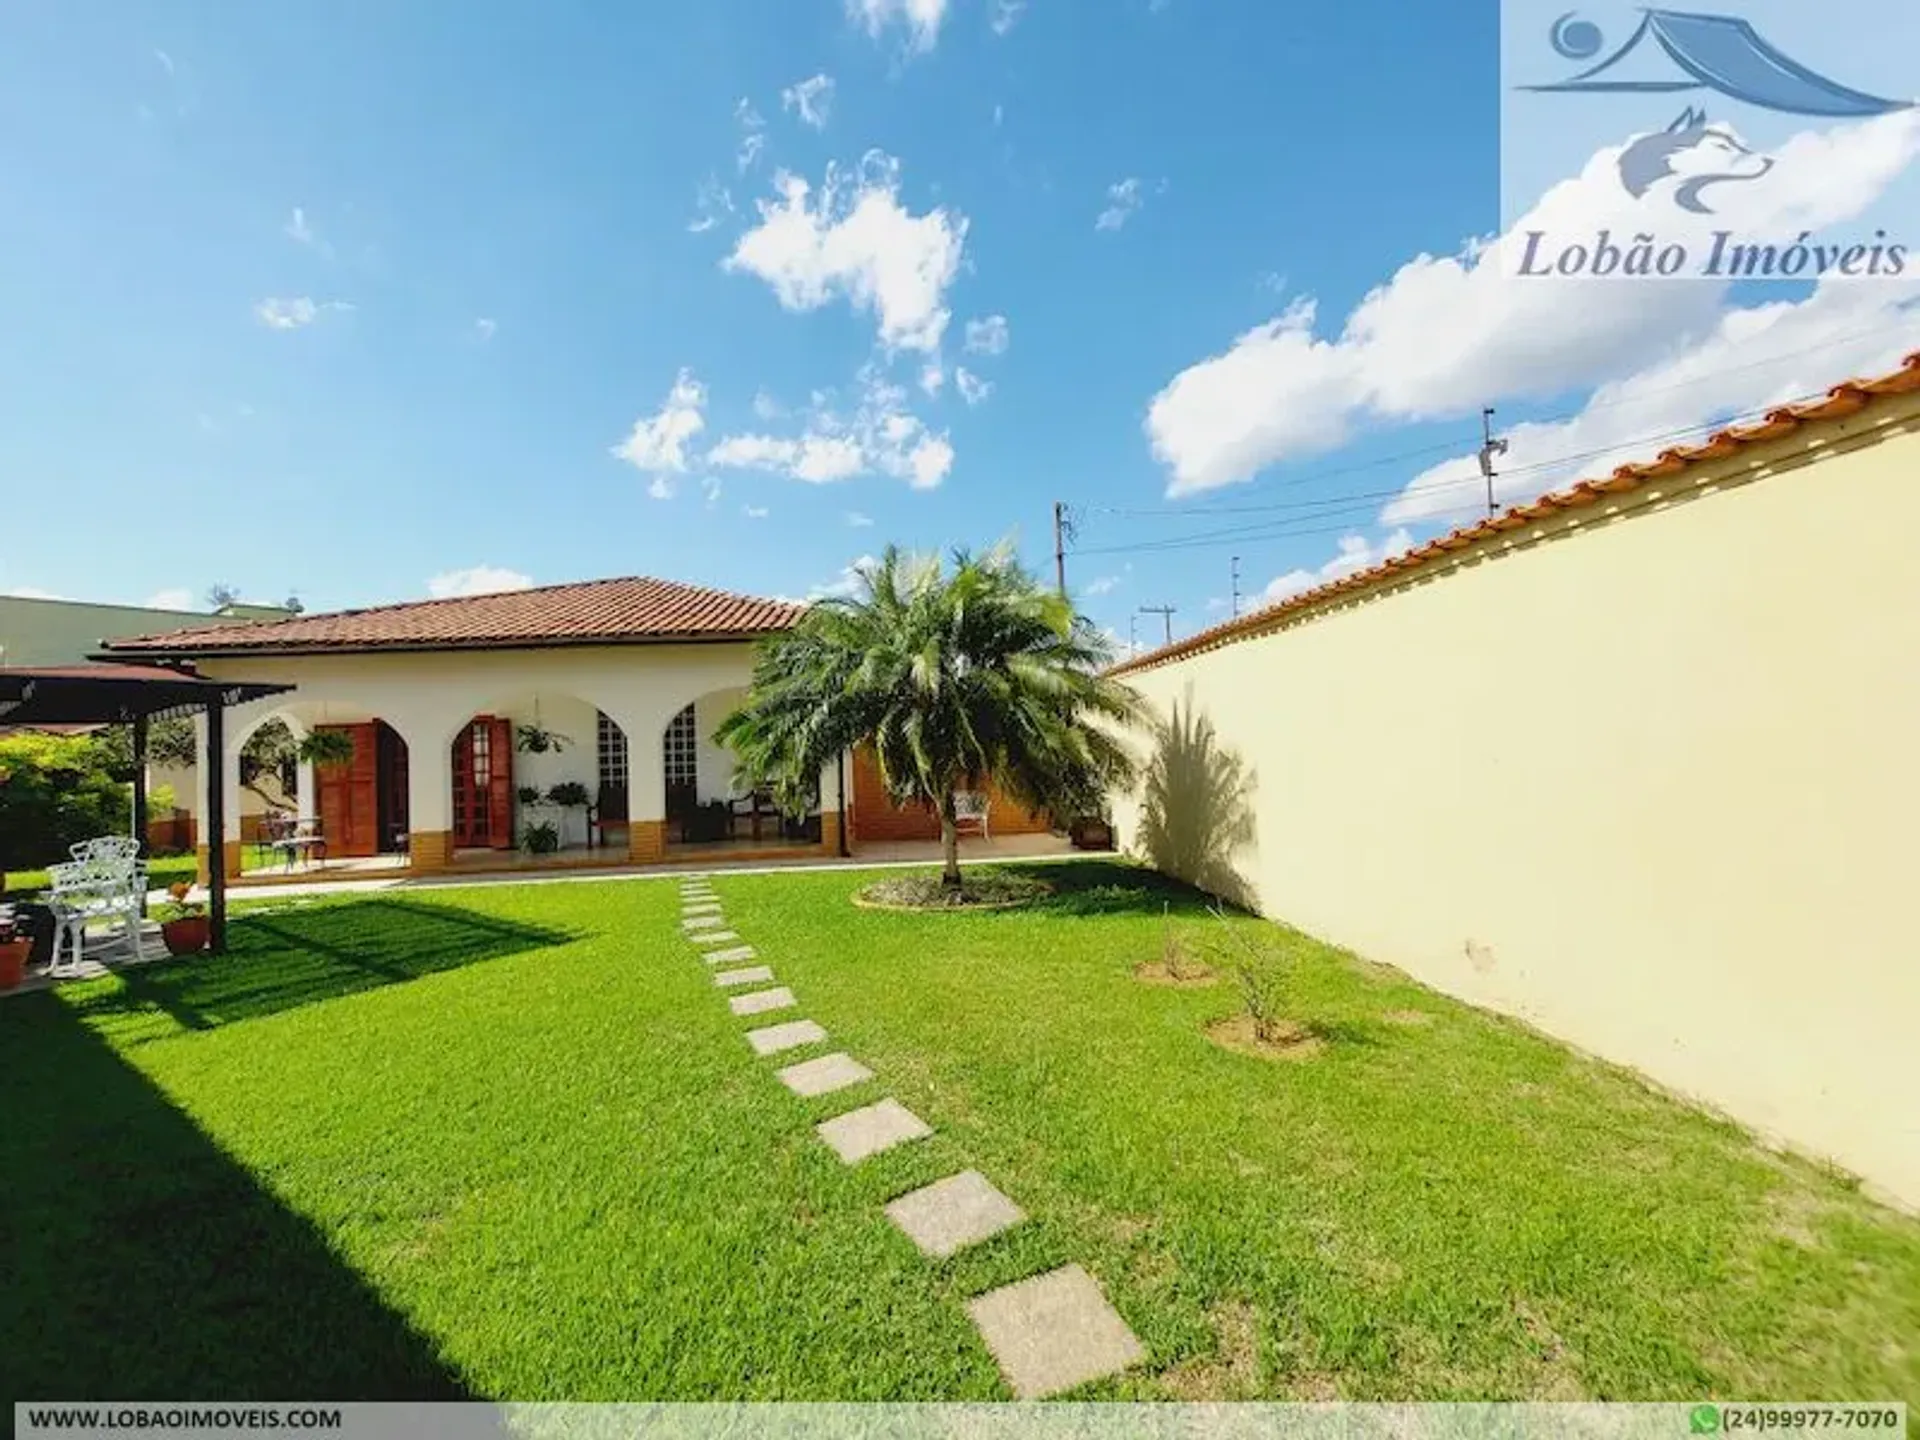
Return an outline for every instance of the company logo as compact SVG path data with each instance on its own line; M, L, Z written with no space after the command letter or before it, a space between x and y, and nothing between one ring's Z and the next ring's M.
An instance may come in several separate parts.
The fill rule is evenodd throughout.
M1635 108L1662 127L1624 136L1615 128L1594 137L1619 147L1615 166L1620 190L1638 206L1618 237L1604 229L1560 242L1548 231L1528 231L1521 274L1702 276L1742 274L1763 278L1817 278L1847 263L1844 274L1902 274L1906 251L1881 230L1865 243L1820 246L1811 230L1783 235L1747 234L1737 227L1707 230L1690 217L1717 217L1725 210L1752 217L1795 211L1796 190L1813 188L1804 160L1793 175L1776 154L1752 144L1730 120L1710 114L1708 104L1838 124L1864 122L1915 108L1913 103L1858 89L1801 62L1741 16L1646 9L1625 40L1611 44L1602 28L1573 10L1526 34L1516 52L1525 67L1546 69L1549 55L1580 67L1571 74L1509 85L1525 95L1625 99L1627 106L1587 106L1588 119ZM1776 271L1768 253L1804 252L1807 264ZM1606 257L1638 253L1644 263L1609 265ZM1677 117L1665 107L1673 97L1685 97ZM1526 1L1510 0L1509 14Z

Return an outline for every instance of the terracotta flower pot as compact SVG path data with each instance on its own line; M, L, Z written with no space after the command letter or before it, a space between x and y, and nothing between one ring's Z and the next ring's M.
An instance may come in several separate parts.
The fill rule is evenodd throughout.
M31 941L23 939L0 942L0 991L11 990L21 984L24 978L26 962L31 951Z
M1081 819L1070 828L1070 837L1075 847L1084 850L1109 850L1113 848L1113 838L1111 828L1101 819Z
M199 953L207 947L210 933L209 916L199 915L179 918L161 923L161 930L163 941L170 955L181 956Z

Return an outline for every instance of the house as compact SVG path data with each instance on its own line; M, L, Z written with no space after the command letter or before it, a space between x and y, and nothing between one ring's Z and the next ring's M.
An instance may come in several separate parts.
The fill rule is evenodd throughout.
M331 730L349 739L352 759L337 765L302 765L295 794L299 815L326 837L327 858L405 865L415 872L497 867L521 846L529 826L552 824L559 833L561 864L652 864L672 859L846 852L862 832L892 840L937 833L932 817L888 803L866 755L849 756L821 777L813 813L798 823L740 793L733 756L711 739L722 719L747 696L755 642L792 626L804 607L665 580L630 577L279 619L243 626L209 625L108 642L110 658L191 665L202 676L292 685L293 692L231 709L225 738L227 794L237 794L240 750L257 727L279 717L297 734ZM996 833L1045 829L1048 820L1001 805L994 815ZM592 806L554 806L544 798L557 784L582 786ZM228 869L238 875L242 857L239 815L228 811ZM858 794L858 825L845 823ZM194 814L206 813L202 784Z

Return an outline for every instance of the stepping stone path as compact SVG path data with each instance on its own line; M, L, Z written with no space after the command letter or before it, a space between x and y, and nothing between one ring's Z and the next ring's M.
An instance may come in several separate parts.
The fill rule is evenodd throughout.
M1147 1359L1146 1350L1105 1296L1096 1280L1078 1265L1069 1265L977 1296L967 1303L968 1312L1011 1390L1021 1401L1045 1398L1118 1373ZM978 1171L968 1170L902 1195L884 1207L887 1217L931 1260L943 1260L1025 1222L1027 1214ZM897 1100L889 1097L816 1124L817 1136L848 1166L935 1132ZM710 966L736 965L757 958L757 951L726 925L719 900L703 876L689 876L681 883L681 930ZM813 1099L872 1081L875 1073L846 1053L830 1053L779 1068L777 1078L796 1096ZM827 1040L826 1030L808 1018L747 1029L745 1038L758 1056L770 1056ZM742 1018L798 1008L791 988L776 987L728 996L731 1013ZM713 972L714 986L731 991L775 982L771 967L759 965Z
M978 1172L970 1170L901 1196L886 1207L887 1215L923 1253L941 1260L1004 1231L1025 1219L1025 1213Z
M797 1095L809 1098L830 1093L873 1079L873 1072L844 1053L834 1053L786 1067L777 1072L778 1078Z
M816 1127L817 1133L845 1164L851 1165L903 1143L930 1136L933 1130L896 1100L889 1098L823 1122Z
M729 999L730 1011L737 1016L750 1016L795 1007L797 1002L791 990L785 987L734 996Z
M815 1022L806 1019L747 1031L747 1040L757 1054L765 1056L819 1042L827 1038L827 1032Z
M1103 1294L1096 1280L1078 1265L1071 1265L983 1294L968 1303L968 1311L1018 1399L1039 1399L1118 1372L1147 1358L1145 1349Z

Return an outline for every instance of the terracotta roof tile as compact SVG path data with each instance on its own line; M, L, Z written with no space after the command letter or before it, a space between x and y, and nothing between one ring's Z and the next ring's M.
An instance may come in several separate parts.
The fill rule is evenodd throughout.
M1268 632L1293 616L1331 598L1363 589L1391 576L1425 568L1442 557L1562 511L1592 506L1605 497L1631 493L1652 481L1672 478L1704 463L1733 456L1750 447L1786 438L1808 424L1854 417L1882 398L1920 393L1920 351L1907 355L1900 369L1878 378L1850 380L1835 386L1823 398L1770 411L1757 423L1723 429L1699 444L1667 449L1650 462L1620 466L1610 476L1582 481L1565 490L1543 494L1531 503L1514 506L1497 516L1451 532L1403 554L1113 667L1110 673L1120 675L1147 670Z
M518 591L399 604L238 625L193 628L106 642L110 652L166 655L265 654L528 647L599 643L612 644L752 638L790 628L805 607L643 576L557 585Z

